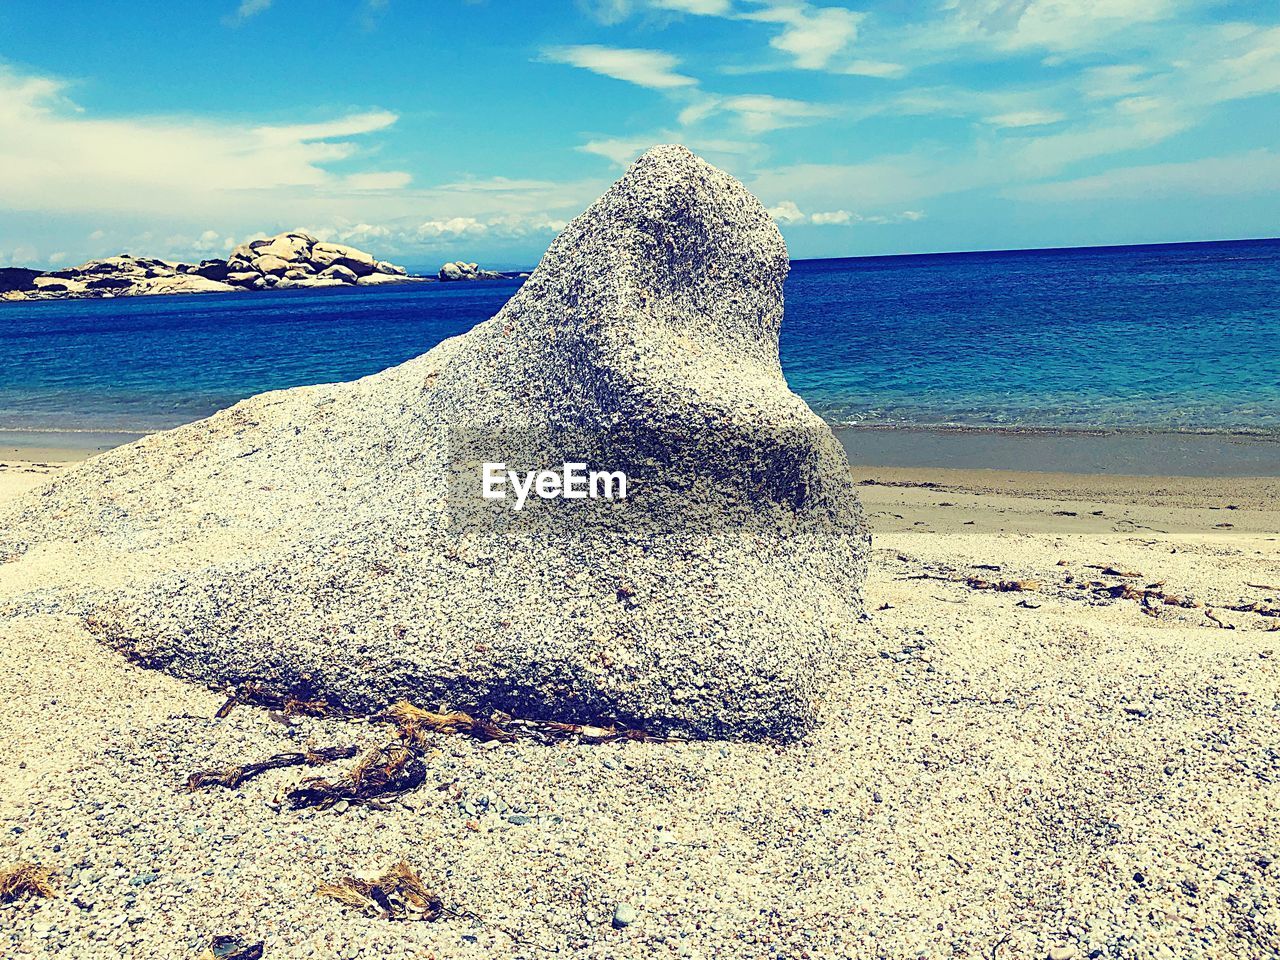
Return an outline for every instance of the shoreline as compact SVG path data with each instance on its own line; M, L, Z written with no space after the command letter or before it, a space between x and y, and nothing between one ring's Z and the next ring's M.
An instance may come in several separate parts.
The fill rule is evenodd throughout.
M874 533L938 533L1135 534L1145 529L1163 534L1195 533L1212 537L1262 535L1280 537L1275 505L1280 502L1280 476L1135 475L980 467L851 465L850 469ZM93 452L63 448L31 448L16 458L0 448L0 500L39 486L83 460Z
M1230 432L1079 428L849 425L829 424L855 469L981 470L1116 477L1280 478L1280 435L1243 431ZM93 429L0 428L0 460L73 462L158 432Z

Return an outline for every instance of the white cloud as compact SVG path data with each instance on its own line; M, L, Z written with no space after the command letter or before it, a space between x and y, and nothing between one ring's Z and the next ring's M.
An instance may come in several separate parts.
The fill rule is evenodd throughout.
M23 75L0 69L0 210L39 214L48 223L69 215L81 221L73 236L44 231L57 238L41 245L47 249L65 249L76 261L126 250L187 260L225 252L234 237L259 236L301 226L333 238L364 238L382 257L413 250L432 236L440 243L483 230L489 238L540 237L588 204L608 183L603 176L559 182L487 177L428 187L414 186L409 172L361 169L363 157L376 155L377 141L395 127L397 115L381 109L307 123L273 124L205 119L179 115L99 118L65 100L66 84L54 78ZM0 219L0 245L29 244L34 236L13 234L13 217ZM93 229L95 219L110 226Z
M1228 24L1217 31L1218 44L1223 56L1204 67L1204 85L1218 101L1234 100L1274 92L1280 89L1280 27L1259 27L1247 24Z
M831 60L853 43L857 36L858 26L865 14L838 7L814 7L806 3L769 0L763 9L739 14L740 18L783 25L783 30L770 40L770 45L791 57L795 66L802 69L822 70L827 68Z
M1066 115L1058 111L1029 109L1016 111L985 117L984 122L992 126L1004 128L1019 128L1046 125L1057 123L1066 119Z
M566 64L589 70L598 74L653 89L669 89L697 85L694 78L675 72L680 59L661 51L644 49L617 48L598 45L575 45L549 48L543 51L543 60Z
M560 186L552 181L529 179L516 179L499 176L490 178L460 181L441 185L438 190L464 193L469 192L494 193L528 193L534 191L552 190Z
M1093 99L1112 99L1137 93L1145 89L1146 68L1133 64L1115 64L1087 68L1081 72L1078 82L1086 97Z
M448 235L454 236L481 233L487 231L487 225L472 217L456 217L446 220L431 220L421 223L418 228L419 238L428 239Z
M361 150L350 138L388 130L398 119L391 111L370 111L310 124L259 125L176 116L96 119L66 105L62 83L46 78L31 78L0 70L0 125L7 133L0 141L0 206L18 210L114 211L141 212L160 209L172 213L176 205L223 210L233 194L241 204L261 203L261 191L299 189L334 191L369 187L359 172L344 178L325 169L329 163L355 158ZM388 173L375 174L386 187Z
M1065 169L1076 162L1153 146L1195 125L1189 118L1176 114L1153 114L1115 119L1106 118L1101 122L1018 142L1004 158L1005 167L1002 178L993 182L1008 182L1013 179L1049 176Z
M807 123L834 115L832 108L803 101L764 94L748 94L714 99L714 110L735 114L739 122L747 133L758 134Z
M605 138L595 139L581 145L577 149L583 152L603 157L618 166L627 166L656 142L648 136L633 138Z
M413 181L411 175L405 172L397 171L370 172L347 175L342 181L343 185L353 190L362 191L374 191L397 190L407 186Z
M774 220L783 225L792 226L807 224L818 226L845 226L856 223L869 223L878 225L917 221L924 218L924 213L917 210L908 210L898 213L862 215L845 209L816 212L810 215L805 215L794 201L784 200L766 210Z
M223 236L218 230L208 229L201 233L199 237L191 243L189 248L201 253L220 253L228 251L236 245L233 237Z
M1193 195L1204 196L1243 195L1272 192L1280 178L1280 153L1261 149L1234 155L1208 158L1187 162L1141 165L1117 168L1100 174L1063 181L1030 185L1011 189L1005 194L1017 199L1038 201L1125 200Z
M663 9L697 15L716 16L725 16L731 11L732 7L730 0L651 0L653 6Z
M903 64L885 61L862 59L858 59L842 66L833 68L831 72L842 74L880 78L898 78L903 76L907 73L907 69Z
M241 0L235 14L235 19L242 20L248 19L266 10L271 7L273 0Z
M810 222L815 225L845 225L849 223L854 219L854 215L848 211L844 210L836 210L827 212L815 212L810 218Z
M721 102L720 98L708 95L699 97L679 112L677 119L682 126L693 126L716 113Z
M804 222L805 216L793 201L785 200L766 210L775 221L788 224Z
M1040 49L1063 53L1097 49L1114 49L1118 42L1123 45L1133 27L1167 19L1177 11L1180 0L950 0L945 6L949 16L941 23L928 23L921 28L923 46L947 47L976 43L1008 51Z
M723 165L725 161L750 155L759 150L758 144L746 141L711 137L689 136L687 131L663 130L644 136L594 139L577 147L578 151L603 157L618 167L626 167L645 151L657 144L678 142L682 143L711 162Z

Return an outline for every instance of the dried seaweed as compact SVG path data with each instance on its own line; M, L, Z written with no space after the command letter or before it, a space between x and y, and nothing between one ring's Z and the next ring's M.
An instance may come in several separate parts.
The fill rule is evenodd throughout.
M463 733L485 741L494 740L508 743L515 739L514 735L490 721L479 719L460 711L431 712L405 701L401 701L387 710L383 718L396 725L403 739L414 742L420 742L424 733L439 733L448 734Z
M270 770L301 765L317 766L339 759L349 759L356 755L357 749L354 745L336 747L327 747L309 751L276 754L262 761L241 766L232 766L218 770L193 772L188 779L186 788L191 793L208 786L219 785L233 789L245 781Z
M1126 571L1122 570L1110 565L1089 564L1088 567L1099 570L1102 576L1107 576L1129 578L1141 578L1142 574L1138 572Z
M967 577L960 580L973 590L993 590L999 592L1031 592L1040 590L1040 583L1035 580L1010 580L990 581L976 577Z
M405 861L401 861L375 880L365 880L349 876L334 882L321 885L316 891L319 895L330 898L371 915L391 920L416 920L435 921L446 912L442 900L428 889L416 871Z
M1273 618L1280 617L1280 608L1270 607L1256 601L1247 603L1234 605L1224 604L1218 604L1217 606L1223 609L1240 612L1254 613L1264 617Z
M426 768L418 750L410 744L398 742L368 750L344 776L333 781L322 778L310 778L286 795L293 810L311 807L326 809L341 801L360 803L397 795L420 786L426 775Z
M1193 599L1165 592L1163 588L1163 581L1139 587L1129 583L1110 585L1095 581L1081 586L1092 589L1096 593L1119 599L1127 599L1135 601L1150 609L1159 605L1187 608L1199 608L1201 604Z
M1211 608L1206 607L1204 612L1206 617L1220 628L1234 630L1235 626L1220 619Z
M543 742L571 739L586 743L607 743L621 740L644 741L663 740L638 730L613 725L599 726L536 720L518 720L501 713L488 720L457 710L430 711L402 700L382 713L368 717L373 721L390 723L396 727L396 739L384 746L370 749L342 776L332 780L320 777L307 778L284 796L293 809L314 808L327 809L341 802L375 804L417 788L426 777L425 750L432 745L432 735L467 735L486 742L512 742L519 738ZM268 770L301 765L314 765L355 756L356 747L348 746L278 754L256 763L192 773L186 787L192 792L208 786L219 785L232 788ZM233 692L218 714L223 716L238 703L253 703L324 716L336 712L326 701L277 695L254 683L243 684Z
M26 896L55 897L57 893L52 871L33 862L23 861L0 869L0 902L7 903L15 901L21 897Z
M220 719L226 717L236 705L242 704L266 707L278 711L285 717L302 715L323 718L338 712L333 705L322 699L310 696L310 691L279 692L251 680L231 689L226 700L214 716Z
M460 711L433 712L422 709L406 701L401 701L387 711L383 717L396 725L403 740L418 745L424 745L426 733L456 734L464 733L486 741L510 742L520 738L542 741L573 739L590 743L607 743L621 740L650 741L658 739L642 731L614 725L602 726L543 720L517 719L501 713L488 722Z

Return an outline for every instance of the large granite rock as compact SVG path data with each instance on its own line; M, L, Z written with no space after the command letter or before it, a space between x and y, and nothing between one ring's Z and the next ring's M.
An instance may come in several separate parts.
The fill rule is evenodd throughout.
M503 279L503 273L483 269L473 262L454 261L443 264L438 272L438 279L442 281L453 281Z
M292 231L267 239L254 240L235 247L228 258L230 267L240 273L253 273L266 278L273 276L289 279L288 285L267 280L273 286L305 287L334 285L334 279L353 286L370 277L378 277L372 283L388 282L382 277L389 275L400 281L411 279L404 268L378 260L370 254L351 246L321 241L303 231Z
M0 516L0 553L36 565L47 552L73 550L82 569L116 576L114 589L46 581L34 603L78 610L102 640L184 677L219 684L249 679L310 692L362 710L402 699L566 720L615 720L657 732L790 739L812 726L826 676L842 665L860 609L868 536L841 446L783 379L777 349L787 255L781 236L761 205L738 182L677 146L654 148L554 241L536 271L497 316L415 359L360 381L265 393L201 421L97 456ZM499 461L520 471L578 462L628 476L626 499L538 499L515 511L512 500L482 499L482 463Z

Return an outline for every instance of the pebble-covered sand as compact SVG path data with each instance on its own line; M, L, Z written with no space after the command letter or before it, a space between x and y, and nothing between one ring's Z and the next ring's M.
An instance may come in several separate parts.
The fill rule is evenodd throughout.
M263 960L302 957L975 957L1280 957L1280 633L1271 617L1226 606L1280 607L1280 526L1276 481L1093 480L1006 474L857 471L875 533L863 645L825 705L818 730L789 747L729 742L487 745L458 736L439 736L424 786L387 810L291 811L276 798L312 770L275 770L234 790L180 791L190 772L299 748L384 741L385 727L305 718L288 725L245 705L215 721L223 696L123 662L68 619L11 615L5 599L30 586L26 563L0 564L0 864L29 859L55 870L61 895L0 906L0 957L198 958L216 934L264 944ZM405 858L452 911L433 923L368 918L314 894L318 884L349 874L374 876ZM1152 617L1136 601L1106 597L1079 583L1121 584L1107 566L1174 595L1210 602L1219 626L1199 607L1160 606ZM1038 581L1027 591L973 590L962 578ZM0 472L0 496L34 476L12 462Z

